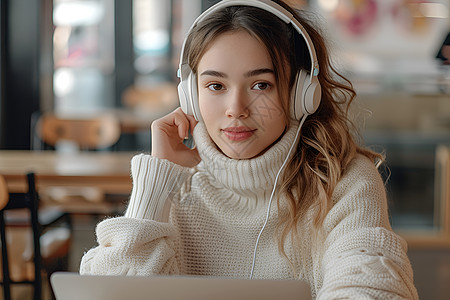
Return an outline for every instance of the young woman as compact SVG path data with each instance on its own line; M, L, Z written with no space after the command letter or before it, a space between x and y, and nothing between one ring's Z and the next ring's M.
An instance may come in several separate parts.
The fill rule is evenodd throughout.
M324 39L301 13L297 13L280 1L274 1L294 15L309 37L310 41L273 12L250 5L227 6L210 12L194 25L186 40L182 62L188 69L188 92L188 98L194 102L194 117L179 109L152 123L152 155L141 154L132 158L133 189L125 216L103 220L96 229L99 246L88 251L81 261L81 274L126 274L130 275L181 274L247 278L284 279L299 279L309 282L314 297L320 299L417 299L411 268L406 252L406 243L392 231L389 223L384 185L376 168L380 156L356 144L347 116L347 107L356 95L350 84L331 67ZM304 109L300 115L294 105L306 97L296 94L299 75L314 83L310 112ZM190 149L182 143L192 131L197 148Z

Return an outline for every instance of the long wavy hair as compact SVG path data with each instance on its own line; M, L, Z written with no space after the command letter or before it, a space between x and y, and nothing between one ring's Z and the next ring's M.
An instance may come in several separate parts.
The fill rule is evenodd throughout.
M299 143L295 153L285 167L281 180L281 186L278 192L278 207L283 206L288 208L286 213L280 215L277 232L280 253L287 258L284 247L286 239L290 234L293 241L299 242L298 225L309 210L314 209L314 214L312 222L315 229L319 229L332 206L332 196L335 188L349 164L358 153L366 156L374 161L383 159L381 155L358 145L354 136L358 132L348 117L349 106L356 96L351 83L332 66L325 41L320 32L312 25L304 12L294 10L282 1L273 0L293 14L308 33L314 46L320 68L318 77L322 90L322 99L317 111L306 118L300 133ZM271 13L258 8L246 6L236 6L226 8L208 16L192 30L186 41L185 54L192 71L196 73L200 60L210 44L221 34L244 30L264 44L272 60L277 85L285 116L289 119L289 98L297 73L300 69L311 70L310 56L304 38L290 25L286 24Z

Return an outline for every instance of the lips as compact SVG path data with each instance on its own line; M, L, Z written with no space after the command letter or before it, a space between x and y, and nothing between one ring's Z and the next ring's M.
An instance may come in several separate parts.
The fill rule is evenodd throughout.
M254 132L255 133L256 129L252 129L248 127L241 126L239 127L229 127L222 130L225 136L230 140L236 142L238 142L246 140L253 136Z

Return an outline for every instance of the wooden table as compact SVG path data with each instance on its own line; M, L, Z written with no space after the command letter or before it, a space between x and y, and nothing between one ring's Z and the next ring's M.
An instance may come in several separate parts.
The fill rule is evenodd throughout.
M32 151L0 150L0 174L4 175L10 191L20 192L25 190L25 179L24 177L27 172L34 172L36 175L36 180L38 188L50 186L91 186L101 188L105 193L116 194L129 194L131 191L132 182L130 174L130 166L131 158L138 153L126 152L98 152L60 153L53 151Z

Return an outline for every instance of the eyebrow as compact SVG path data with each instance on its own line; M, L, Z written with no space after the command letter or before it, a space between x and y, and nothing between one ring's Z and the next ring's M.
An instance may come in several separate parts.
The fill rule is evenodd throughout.
M252 70L244 74L245 77L250 77L259 75L269 73L273 74L275 72L271 69L267 68L262 68L260 69Z
M207 70L203 72L199 75L202 76L212 76L216 77L227 78L227 75L225 73L217 71L211 70Z
M259 68L261 69L257 69L249 71L244 74L245 77L250 77L259 75L269 73L273 74L274 72L272 69L268 68ZM199 75L201 76L211 76L225 78L229 77L223 72L211 70L206 70Z

